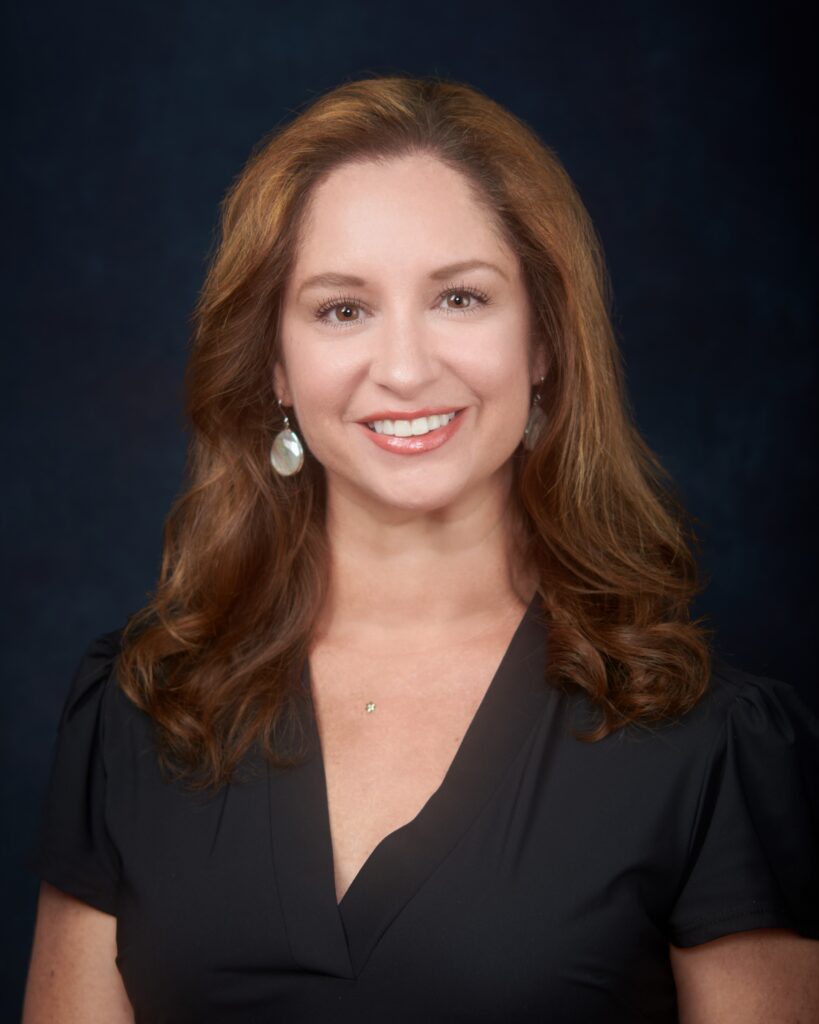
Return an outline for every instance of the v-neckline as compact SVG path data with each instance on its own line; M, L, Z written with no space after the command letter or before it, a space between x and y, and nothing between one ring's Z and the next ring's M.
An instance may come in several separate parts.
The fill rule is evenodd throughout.
M301 967L349 978L360 975L372 950L400 911L452 849L498 786L545 708L550 691L544 679L546 651L546 625L537 591L530 601L465 732L442 781L415 816L382 838L361 866L339 902L336 897L328 796L323 753L310 689L309 660L303 662L301 678L308 695L308 758L294 768L269 771L272 851L279 897L294 961Z

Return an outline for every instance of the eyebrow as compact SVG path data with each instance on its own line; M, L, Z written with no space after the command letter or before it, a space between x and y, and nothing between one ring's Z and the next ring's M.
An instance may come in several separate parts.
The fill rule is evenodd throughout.
M367 282L359 276L335 272L325 272L310 277L303 282L297 293L298 298L306 290L313 287L342 286L347 285L357 287L365 287ZM478 259L471 259L446 265L433 271L428 275L431 280L443 280L455 274L474 269L484 268L494 271L504 278L508 280L508 276L500 267L493 263Z

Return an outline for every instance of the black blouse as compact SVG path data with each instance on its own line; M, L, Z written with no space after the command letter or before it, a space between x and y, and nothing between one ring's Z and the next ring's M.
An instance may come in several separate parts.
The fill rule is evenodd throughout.
M208 797L161 779L150 720L129 702L114 680L120 630L95 639L79 666L65 704L34 868L42 878L117 918L118 966L139 1023L349 1021L434 1022L673 1022L678 1019L668 945L692 946L735 931L780 926L819 940L819 722L791 685L719 666L704 698L681 719L650 729L629 726L594 744L575 741L570 732L594 722L582 692L565 695L542 680L547 634L536 594L520 623L442 783L414 819L381 840L337 906L322 756L314 719L310 717L311 757L295 769L273 769L255 752L256 772ZM301 676L309 694L309 664Z

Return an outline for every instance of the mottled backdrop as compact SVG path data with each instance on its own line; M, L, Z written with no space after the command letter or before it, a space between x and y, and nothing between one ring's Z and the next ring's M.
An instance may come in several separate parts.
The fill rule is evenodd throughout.
M3 334L4 536L6 555L1 747L4 760L2 1020L16 1019L28 954L37 885L19 866L31 840L59 713L71 672L90 637L118 626L143 601L157 574L163 518L181 483L185 438L178 408L190 317L213 238L218 203L257 140L312 97L348 78L372 72L435 73L474 84L526 120L562 158L597 224L609 262L616 296L616 322L637 422L672 474L700 525L704 565L713 580L699 604L718 630L719 647L741 666L791 681L818 707L814 649L816 521L812 408L816 383L813 211L808 185L815 130L807 99L811 38L792 10L751 4L547 2L370 4L153 0L141 3L31 3L4 4L6 97Z

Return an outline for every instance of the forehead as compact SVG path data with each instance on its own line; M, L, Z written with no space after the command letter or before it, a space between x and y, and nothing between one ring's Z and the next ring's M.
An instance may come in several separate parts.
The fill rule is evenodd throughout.
M295 263L295 274L316 272L330 255L337 261L365 260L379 265L385 260L414 262L423 254L425 263L443 263L462 256L511 261L514 257L503 239L496 216L479 199L466 176L426 153L387 160L349 163L334 169L312 192L300 230Z

